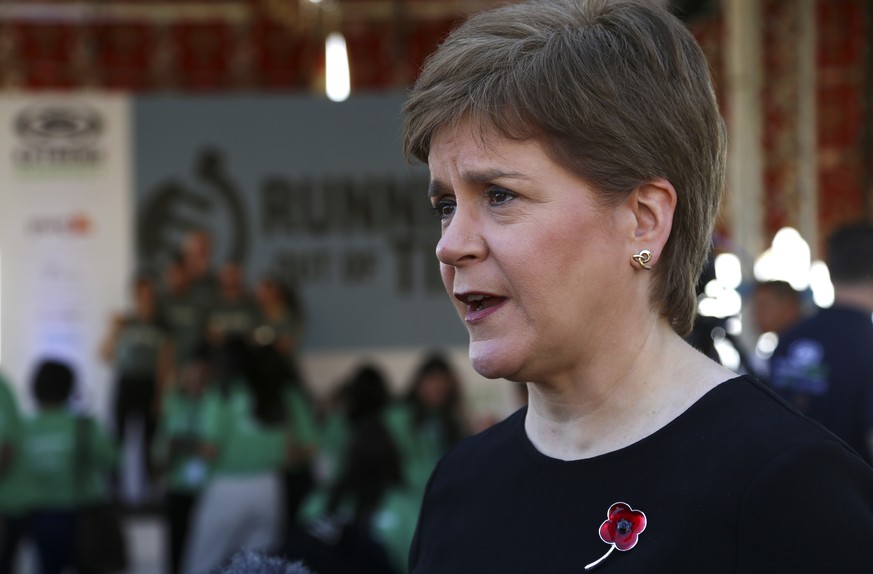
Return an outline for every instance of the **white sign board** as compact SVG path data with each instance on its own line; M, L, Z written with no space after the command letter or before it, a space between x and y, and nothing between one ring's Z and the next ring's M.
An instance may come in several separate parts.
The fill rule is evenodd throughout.
M124 96L79 94L33 95L0 96L0 369L11 379L28 405L30 379L34 367L44 356L68 361L76 372L80 385L78 398L87 409L104 415L108 404L109 374L96 353L111 313L125 307L132 260L131 237L131 165L129 103Z

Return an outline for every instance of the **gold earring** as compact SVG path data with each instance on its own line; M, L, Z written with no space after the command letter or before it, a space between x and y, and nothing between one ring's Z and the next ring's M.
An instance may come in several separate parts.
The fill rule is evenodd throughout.
M652 269L651 265L647 264L652 260L652 253L646 249L642 249L639 253L632 256L632 259L638 263L643 269L650 270Z

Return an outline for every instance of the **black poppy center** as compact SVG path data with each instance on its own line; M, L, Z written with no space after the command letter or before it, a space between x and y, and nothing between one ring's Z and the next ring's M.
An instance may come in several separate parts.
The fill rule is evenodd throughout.
M629 533L632 529L632 524L628 519L623 519L618 522L617 528L617 532L621 535L625 535Z

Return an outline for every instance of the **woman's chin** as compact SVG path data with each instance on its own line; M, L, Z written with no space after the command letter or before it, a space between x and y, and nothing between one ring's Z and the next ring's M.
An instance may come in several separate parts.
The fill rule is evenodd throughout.
M517 381L516 377L524 364L518 353L514 353L509 349L496 347L493 342L471 342L469 349L469 357L474 370L483 377L491 379L503 378L513 381Z

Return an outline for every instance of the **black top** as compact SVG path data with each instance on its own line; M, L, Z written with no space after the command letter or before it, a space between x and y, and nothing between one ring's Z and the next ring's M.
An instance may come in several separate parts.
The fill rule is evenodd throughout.
M687 573L828 572L873 573L873 471L852 450L818 424L806 418L757 381L740 376L716 387L664 428L626 448L592 458L568 462L550 458L537 451L524 433L525 408L479 435L462 441L439 464L429 482L410 556L411 574L580 574L610 548L597 534L611 504L622 501L646 514L648 524L631 550L614 552L593 571L599 573Z
M845 441L870 463L873 459L866 443L868 434L873 431L873 323L869 312L843 306L835 306L821 311L792 328L780 337L780 342L771 360L771 385L778 394L796 406L806 415L818 421Z

